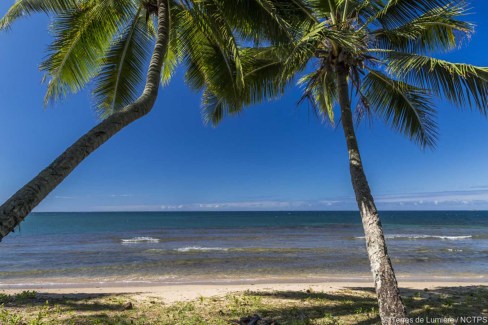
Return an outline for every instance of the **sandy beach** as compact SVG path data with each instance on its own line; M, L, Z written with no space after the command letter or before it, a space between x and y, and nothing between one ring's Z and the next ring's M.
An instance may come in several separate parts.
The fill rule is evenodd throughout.
M300 281L301 282L270 282L256 281L256 283L247 283L245 284L236 281L224 283L180 284L156 285L130 285L126 286L112 285L88 285L78 284L72 287L66 285L62 286L55 286L51 285L41 286L38 285L31 288L13 289L0 289L0 292L8 294L17 294L26 290L34 290L47 296L58 296L75 297L81 295L89 295L128 294L133 297L138 298L146 298L155 297L159 298L166 303L172 303L182 301L188 301L203 297L208 298L246 291L261 292L286 291L302 292L307 290L315 292L333 292L345 289L373 289L373 282L361 281L323 282L325 283ZM442 282L420 281L400 281L399 285L401 289L423 290L425 289L434 290L438 288L449 288L472 287L477 286L482 287L487 285L487 283L479 282L457 281Z

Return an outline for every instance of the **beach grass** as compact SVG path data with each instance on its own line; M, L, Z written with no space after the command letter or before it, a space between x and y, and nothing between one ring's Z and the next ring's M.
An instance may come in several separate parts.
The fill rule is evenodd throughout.
M0 294L0 324L4 325L97 324L179 324L183 325L206 324L238 324L242 317L257 315L264 319L277 324L379 324L379 319L376 299L373 290L365 288L351 288L332 292L316 292L311 289L303 291L247 291L228 294L224 296L204 297L189 301L166 304L158 297L142 297L135 294L81 294L67 295L45 294L28 290L15 295ZM427 290L402 289L402 296L409 311L409 318L424 318L425 324L428 317L431 324L439 323L440 319L473 316L488 317L488 287L480 286L469 287L446 287Z

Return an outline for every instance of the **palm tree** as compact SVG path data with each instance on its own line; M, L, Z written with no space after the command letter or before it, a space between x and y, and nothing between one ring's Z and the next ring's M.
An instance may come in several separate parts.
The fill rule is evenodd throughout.
M202 80L203 84L194 84L195 76L203 75L212 80L226 80L240 88L244 84L237 39L234 33L238 30L240 40L257 42L264 37L276 41L289 38L289 25L279 18L286 15L290 21L303 20L303 14L299 7L277 0L251 0L232 5L234 1L199 0L18 0L0 21L0 30L8 29L15 20L35 12L45 12L53 17L52 28L55 38L49 49L49 56L41 65L41 70L45 71L48 84L45 102L62 98L69 93L76 93L91 81L95 81L94 95L101 122L78 140L0 207L0 241L20 224L28 214L88 156L109 139L129 124L150 112L156 100L160 83L168 83L176 67L182 62L187 66L186 78L191 86L198 87L207 84L207 80ZM138 98L139 86L144 79L144 66L156 39L142 93Z
M460 107L474 107L486 116L488 104L488 68L449 62L433 57L436 53L449 51L459 46L463 40L473 32L473 25L460 19L467 11L467 3L463 1L441 0L308 0L303 8L312 24L299 26L295 41L285 45L241 49L246 86L237 95L229 88L206 87L203 105L205 121L216 124L225 116L239 113L245 105L276 97L283 93L286 87L299 73L304 72L298 82L303 88L303 100L307 100L322 119L334 124L337 106L347 146L351 179L365 234L365 240L379 304L379 313L383 324L395 324L395 320L405 317L405 309L400 296L396 278L388 253L379 216L364 170L356 137L354 118L359 121L364 117L379 118L423 147L434 147L436 138L435 108L432 101L434 97L444 98Z

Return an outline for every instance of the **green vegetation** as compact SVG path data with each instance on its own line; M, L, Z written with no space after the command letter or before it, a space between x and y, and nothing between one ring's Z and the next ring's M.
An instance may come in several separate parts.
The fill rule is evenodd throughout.
M0 304L3 304L11 302L24 302L28 300L36 299L37 295L37 291L21 291L23 292L13 295L8 295L4 293L0 293Z
M280 324L380 324L375 293L373 291L359 288L328 293L308 291L242 292L219 297L201 298L187 302L180 302L168 305L155 297L142 297L135 295L85 295L81 294L68 296L50 295L27 291L16 295L0 294L2 305L0 309L0 324L5 325L78 324L166 324L171 325L218 324L237 324L240 318L257 314L268 320L273 320ZM408 317L430 317L428 318L467 316L488 316L488 287L460 287L421 291L407 289L402 291L402 296L410 312ZM132 303L131 307L127 308L128 302Z

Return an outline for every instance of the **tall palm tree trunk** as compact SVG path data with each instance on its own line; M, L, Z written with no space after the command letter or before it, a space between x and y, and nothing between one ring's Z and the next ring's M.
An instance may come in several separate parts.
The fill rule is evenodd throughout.
M393 268L388 254L382 227L374 201L363 167L356 137L350 104L347 76L348 74L345 65L340 63L337 66L337 84L342 123L347 143L349 158L351 179L362 220L366 242L366 246L374 279L379 306L379 313L381 318L382 324L398 324L400 318L404 318L406 312L400 296L397 282Z
M169 35L169 8L167 0L158 0L158 27L156 44L152 55L143 93L136 101L103 121L79 139L47 167L3 204L0 208L0 241L20 224L31 211L53 190L88 156L118 132L134 121L148 114L154 105L157 97L163 60L167 51Z

